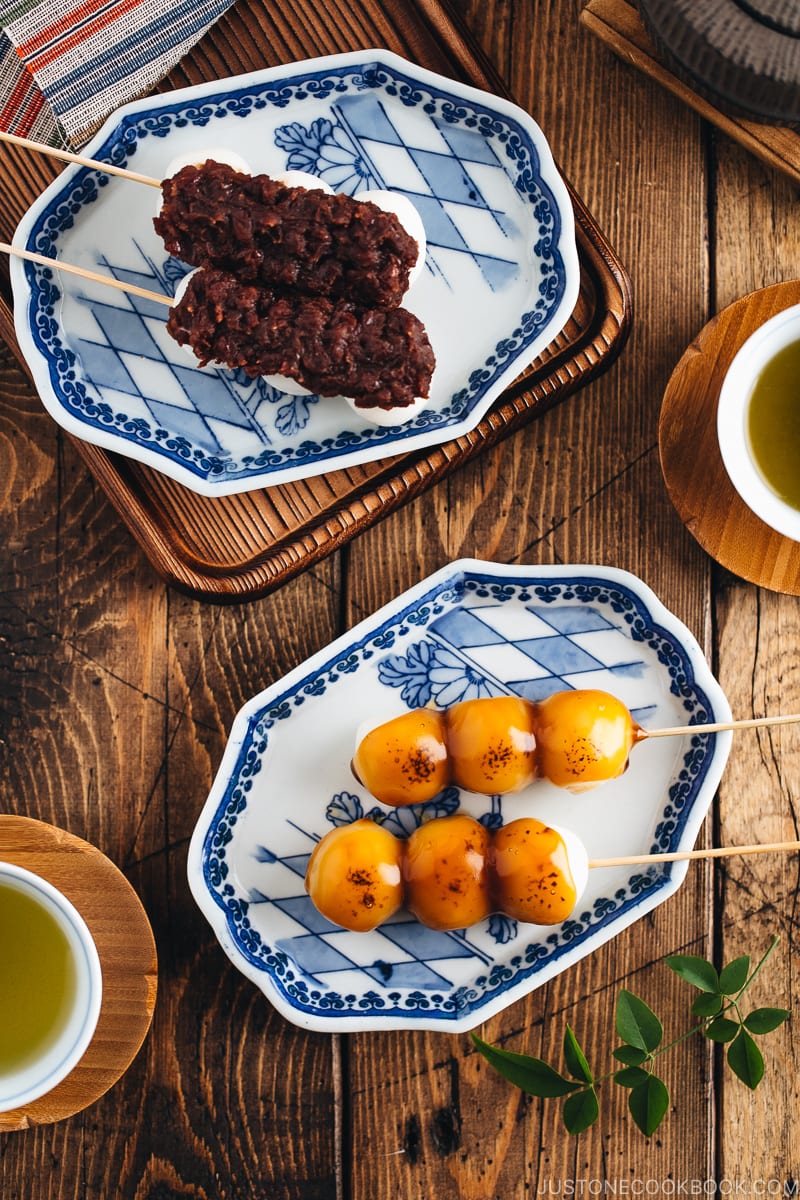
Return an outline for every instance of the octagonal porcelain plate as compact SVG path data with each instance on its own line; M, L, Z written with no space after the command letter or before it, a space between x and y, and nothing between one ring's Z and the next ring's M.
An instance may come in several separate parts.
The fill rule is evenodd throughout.
M513 567L462 559L423 581L250 701L237 716L215 783L193 834L188 865L191 889L226 953L288 1019L307 1028L333 1031L411 1027L459 1031L473 1027L581 959L672 895L686 876L687 862L591 870L587 888L571 917L558 927L525 926L500 915L460 932L434 933L403 912L370 934L341 930L320 915L304 891L304 871L313 846L331 827L369 815L403 837L427 814L442 815L462 808L491 826L527 814L575 831L593 859L691 848L715 791L729 751L731 734L692 734L646 740L635 748L624 776L578 797L541 780L516 795L486 797L450 788L426 805L394 810L378 804L355 780L349 768L357 728L427 703L443 707L464 698L512 693L535 699L566 688L599 687L620 697L643 726L652 728L730 720L729 707L692 635L639 579L623 571L593 566Z
M579 273L571 202L541 130L523 110L500 98L428 72L382 49L316 59L190 88L128 105L111 116L84 153L160 180L176 157L227 151L243 157L253 172L305 171L350 194L374 188L396 191L410 199L422 218L428 240L425 267L403 303L424 322L437 357L429 406L400 426L384 429L355 414L342 398L297 397L228 369L200 368L165 332L166 306L28 262L12 261L17 335L41 397L54 418L77 437L140 460L203 494L220 495L277 484L453 439L475 427L492 403L562 329L578 301ZM160 203L160 190L74 164L32 205L15 234L15 245L170 296L188 268L168 256L151 223Z

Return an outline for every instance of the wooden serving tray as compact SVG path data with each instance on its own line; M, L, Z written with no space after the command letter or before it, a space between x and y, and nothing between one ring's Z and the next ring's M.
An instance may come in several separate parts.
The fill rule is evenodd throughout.
M172 585L199 598L220 602L259 598L316 562L456 468L532 420L608 367L624 344L631 322L631 294L627 272L572 189L582 286L575 312L562 333L506 392L473 431L444 445L288 484L222 498L202 497L150 468L81 441L74 441L77 449L157 571ZM160 87L159 91L329 53L381 45L437 72L499 94L509 94L445 0L417 0L384 8L368 1L328 0L322 5L299 0L268 6L267 0L239 0ZM0 298L0 336L13 345L13 326L9 302Z

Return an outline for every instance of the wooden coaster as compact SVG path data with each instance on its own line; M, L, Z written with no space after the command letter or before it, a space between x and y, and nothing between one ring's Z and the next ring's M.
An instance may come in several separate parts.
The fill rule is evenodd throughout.
M736 352L753 331L778 312L800 302L800 281L791 281L761 289L731 304L703 328L676 366L664 393L659 424L659 441L662 471L670 497L686 527L711 557L739 577L778 592L800 595L800 544L773 531L745 506L730 482L720 454L716 432L717 401L725 373Z
M77 1068L50 1093L22 1108L0 1114L0 1132L58 1121L75 1113L97 1100L119 1079L140 1049L152 1021L157 987L157 965L155 944L149 921L134 890L116 866L95 847L68 832L30 818L0 814L0 859L32 870L64 893L81 913L95 940L103 972L103 999L95 1036Z
M633 0L590 0L580 14L583 25L603 41L621 58L655 80L771 167L783 172L796 183L800 183L800 129L767 124L724 113L673 74L660 58L641 21Z

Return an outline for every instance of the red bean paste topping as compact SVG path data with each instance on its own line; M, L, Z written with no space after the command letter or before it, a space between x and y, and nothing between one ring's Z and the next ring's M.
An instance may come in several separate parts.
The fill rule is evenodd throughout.
M252 376L278 374L292 378L315 394L326 396L344 395L354 398L359 407L388 409L409 406L415 398L428 396L435 358L422 322L404 308L361 310L348 301L286 294L242 284L236 277L215 269L204 269L193 274L180 301L171 308L166 328L179 344L189 345L202 364L215 361Z
M241 281L286 288L322 296L345 297L366 308L398 306L409 284L409 272L416 262L420 248L395 215L368 201L356 201L351 196L286 185L265 175L249 176L221 163L209 161L200 166L188 165L162 183L163 207L153 222L169 253L192 266L213 266L237 275Z

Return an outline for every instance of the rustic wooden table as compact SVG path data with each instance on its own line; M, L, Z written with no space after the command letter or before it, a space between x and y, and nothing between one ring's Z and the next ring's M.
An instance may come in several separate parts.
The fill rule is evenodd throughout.
M766 1078L753 1093L732 1076L710 1042L692 1038L663 1059L672 1100L665 1122L650 1140L635 1129L621 1089L604 1087L600 1122L577 1140L563 1132L557 1105L528 1098L490 1071L465 1035L414 1032L331 1035L304 1032L285 1022L228 961L190 898L184 871L189 836L218 765L234 713L244 701L425 574L465 554L510 563L602 562L636 572L695 633L738 716L800 710L798 599L742 582L714 564L683 526L667 495L659 463L658 422L662 395L675 363L710 316L748 291L800 275L796 187L703 122L695 112L613 56L580 22L581 0L460 0L461 15L518 100L544 127L561 167L632 275L636 313L629 343L610 371L267 596L226 606L191 598L165 585L76 452L45 412L10 350L0 360L0 722L0 811L44 819L93 843L123 870L151 917L159 956L159 991L152 1031L129 1070L103 1098L69 1120L0 1135L0 1196L149 1200L389 1200L522 1200L533 1195L795 1195L800 1177L796 1040L791 1022L765 1040ZM661 962L666 954L759 955L775 933L782 939L753 989L756 1002L791 1007L795 991L797 857L764 856L693 865L677 895L588 959L482 1026L482 1036L505 1047L558 1060L566 1021L595 1060L613 1043L613 1005L621 985L645 997L675 1035L686 1026L689 990ZM701 841L723 844L796 838L800 731L787 727L738 735ZM324 5L302 4L294 26L255 2L225 19L206 65L226 74L249 62L252 21L260 21L288 61L300 30L320 24L320 49L326 49ZM368 46L376 35L354 5L347 38ZM404 20L397 2L385 5L387 28ZM35 163L20 168L43 183L53 172ZM6 236L18 216L8 195L2 233Z

